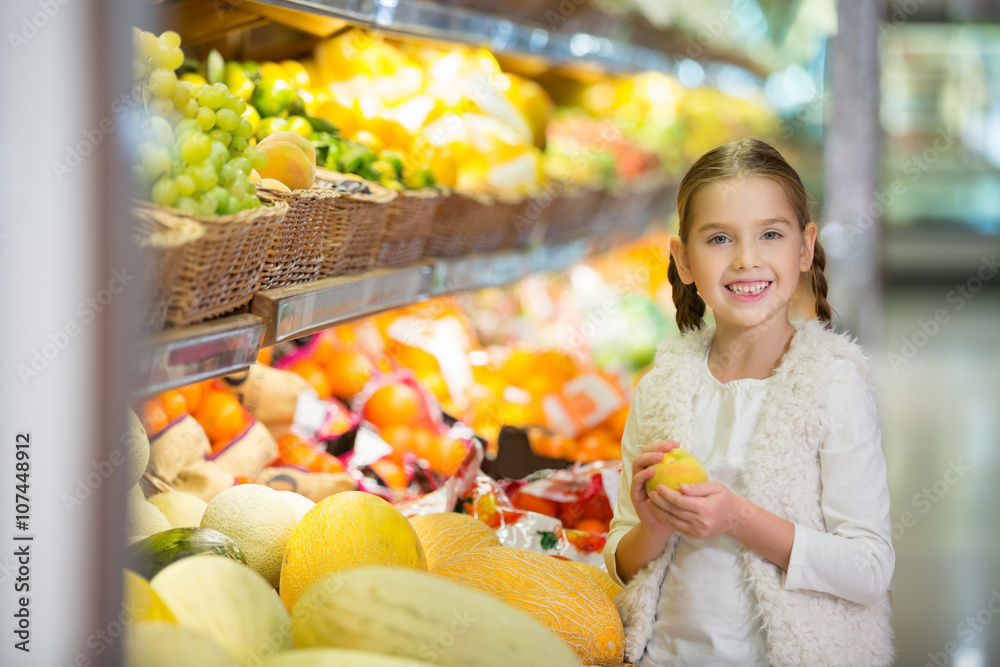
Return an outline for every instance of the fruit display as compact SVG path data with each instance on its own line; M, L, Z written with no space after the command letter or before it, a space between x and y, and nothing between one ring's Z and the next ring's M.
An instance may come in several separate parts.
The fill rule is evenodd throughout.
M239 546L231 537L214 530L197 527L193 528L175 528L163 530L130 545L126 552L126 565L133 571L150 580L164 568L180 559L198 555L219 555L246 564L247 560Z
M260 201L249 179L251 169L267 166L267 155L248 144L253 132L252 123L243 116L247 107L246 102L232 93L225 84L197 85L179 78L177 72L184 60L180 35L169 30L158 36L136 28L134 32L134 76L144 104L136 120L139 136L134 158L133 179L136 197L189 213L205 216L235 213L260 206Z

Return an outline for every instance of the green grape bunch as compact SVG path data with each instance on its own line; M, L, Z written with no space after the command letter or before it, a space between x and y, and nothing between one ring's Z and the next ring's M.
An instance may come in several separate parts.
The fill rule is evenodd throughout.
M139 117L140 139L133 158L133 177L136 197L201 216L232 214L261 206L255 186L250 180L252 170L266 167L268 159L266 153L248 144L253 134L252 122L244 116L248 103L234 95L223 82L200 86L178 80L177 72L184 60L180 37L176 32L166 31L157 36L151 32L135 29L133 70L137 84L142 86L145 103Z

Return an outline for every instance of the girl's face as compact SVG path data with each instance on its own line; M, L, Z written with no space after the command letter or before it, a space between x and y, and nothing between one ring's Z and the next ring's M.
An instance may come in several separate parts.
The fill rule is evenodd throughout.
M717 321L741 327L756 326L779 314L787 319L788 306L802 273L808 270L812 263L816 226L811 222L801 231L794 211L781 185L770 178L756 177L748 179L736 178L699 189L689 202L690 224L687 242L683 244L677 236L671 240L671 252L681 278L685 284L695 283L699 294L714 313Z

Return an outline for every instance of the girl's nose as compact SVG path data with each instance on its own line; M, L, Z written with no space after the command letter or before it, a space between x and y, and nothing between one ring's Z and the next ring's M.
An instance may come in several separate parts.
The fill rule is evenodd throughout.
M734 269L745 269L754 268L760 265L760 258L757 247L754 243L740 242L734 243L734 253L732 265Z

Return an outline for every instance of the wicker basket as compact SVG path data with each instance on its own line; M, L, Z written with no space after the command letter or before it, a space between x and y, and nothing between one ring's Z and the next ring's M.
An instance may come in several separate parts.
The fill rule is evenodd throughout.
M135 202L133 211L137 217L163 220L177 218L194 222L202 227L203 235L198 240L185 244L177 276L172 285L166 323L172 326L186 326L234 311L249 303L254 293L274 233L289 208L284 201L277 201L273 205L247 210L231 215L208 217L199 217L173 209L162 208L146 202Z
M511 241L512 217L516 205L512 202L501 202L488 195L477 193L462 194L452 193L441 202L425 252L427 257L453 257L478 252L487 252L501 249Z
M506 216L507 232L507 237L502 248L521 249L527 247L532 240L541 216L537 198L518 198L506 201L500 200L497 205L507 208L508 212Z
M181 269L185 245L198 240L204 235L204 228L193 220L167 215L149 215L139 210L133 216L133 236L137 245L140 259L140 276L144 297L139 305L140 310L135 315L136 330L143 333L161 330L165 324L173 286Z
M444 197L440 190L433 188L424 188L419 190L401 191L390 205L386 223L385 232L377 259L377 266L386 266L400 264L418 260L422 257L434 223L435 216Z
M652 203L661 181L650 178L622 185L606 193L600 214L601 218L596 232L603 235L609 235L621 232L638 234L644 230L650 218Z
M316 280L320 274L324 257L324 221L323 210L327 205L328 197L316 196L316 189L303 189L286 192L257 185L257 193L264 202L284 201L290 207L277 229L271 242L258 282L257 291L264 290Z
M566 186L560 195L554 198L546 212L544 237L545 243L562 243L572 241L587 236L599 220L599 215L602 209L604 197L602 191L588 189L578 186Z
M319 277L323 278L352 274L375 267L380 249L392 203L396 197L395 191L353 175L340 173L318 168L314 190L325 196L323 210L324 243L323 262ZM338 192L331 187L332 183L347 179L357 180L366 183L372 194L350 194Z

